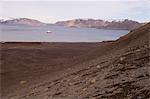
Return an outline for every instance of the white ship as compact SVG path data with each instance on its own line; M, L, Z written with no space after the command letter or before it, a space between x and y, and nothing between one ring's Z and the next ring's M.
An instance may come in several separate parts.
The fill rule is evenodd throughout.
M49 30L47 31L45 32L47 33L51 33L53 32Z

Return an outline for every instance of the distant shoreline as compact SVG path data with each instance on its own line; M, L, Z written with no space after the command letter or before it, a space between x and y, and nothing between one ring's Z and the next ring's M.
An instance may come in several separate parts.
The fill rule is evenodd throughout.
M92 43L90 44L95 43L103 43L114 42L116 40L109 40L107 41L92 42L24 42L18 41L20 42L16 41L11 42L13 41L8 42L10 41L4 42L6 41L1 41L0 44L46 44L59 43L65 43L72 44L76 44L83 43L88 44Z

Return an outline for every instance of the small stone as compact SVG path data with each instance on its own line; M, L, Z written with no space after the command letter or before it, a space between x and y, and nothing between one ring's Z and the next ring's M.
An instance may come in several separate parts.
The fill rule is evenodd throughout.
M48 96L45 96L44 99L53 99Z
M135 50L138 52L142 50L140 49Z
M15 99L15 97L10 97L10 99Z
M144 45L145 48L149 47L147 46L149 45Z
M118 63L117 66L121 66L123 64Z
M28 82L27 81L20 81L20 84L24 84Z
M125 58L124 57L120 57L120 61L123 61Z
M137 99L142 99L141 95L140 97L139 95Z
M88 88L83 88L83 91L86 91L87 89Z
M96 82L96 79L93 79L89 82L94 83Z
M48 87L44 89L44 91L48 91L50 89Z
M69 83L70 86L74 85L72 84L74 83Z
M72 79L77 79L79 77L77 76L76 76Z
M97 65L98 70L100 67L100 65Z
M68 68L68 70L71 70L71 68Z

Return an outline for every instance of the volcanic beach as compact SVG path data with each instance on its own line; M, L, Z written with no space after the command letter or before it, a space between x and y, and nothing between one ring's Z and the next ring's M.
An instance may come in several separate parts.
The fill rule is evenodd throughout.
M126 35L114 41L109 41L93 43L68 43L62 42L58 43L36 42L0 42L1 64L1 93L2 99L150 99L150 73L149 48L150 23L147 24L136 29L130 32Z

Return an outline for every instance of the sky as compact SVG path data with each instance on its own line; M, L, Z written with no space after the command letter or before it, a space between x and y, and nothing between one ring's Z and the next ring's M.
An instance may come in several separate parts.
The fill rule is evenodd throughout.
M150 0L98 0L94 1L90 0L80 0L82 1L76 0L77 1L73 0L68 1L58 0L53 1L51 0L28 0L24 1L6 0L2 0L4 1L0 1L1 8L0 11L1 18L30 18L39 20L46 23L53 23L59 21L75 19L80 18L86 19L90 18L95 19L114 20L129 19L141 22L149 22L150 20Z

